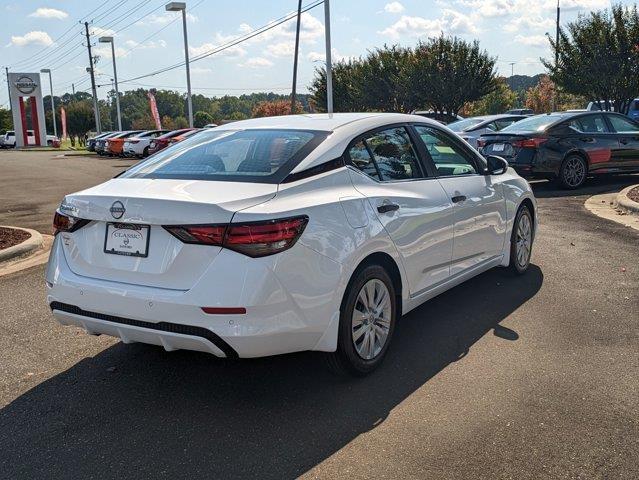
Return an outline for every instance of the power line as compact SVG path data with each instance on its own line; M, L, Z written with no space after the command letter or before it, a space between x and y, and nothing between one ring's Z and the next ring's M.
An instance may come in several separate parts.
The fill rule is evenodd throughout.
M190 60L190 64L203 59L249 40L278 26L288 21L297 16L297 12L292 12L253 31L249 34L244 35L201 54ZM126 83L160 74L184 66L185 61L157 70L153 72L128 79L120 81L119 83ZM319 0L308 5L302 9L302 13L308 11L322 4L324 0Z
M75 24L70 26L67 30L60 35L50 44L41 49L37 52L30 56L26 58L16 62L8 67L13 68L19 65L27 64L31 65L32 64L31 60L39 56L46 51L54 47L61 48L68 43L68 42L61 46L58 46L55 44L61 40L72 30L77 26ZM103 4L97 7L92 10L81 19L82 20L86 18L94 13L98 10L106 6L111 0L106 0Z

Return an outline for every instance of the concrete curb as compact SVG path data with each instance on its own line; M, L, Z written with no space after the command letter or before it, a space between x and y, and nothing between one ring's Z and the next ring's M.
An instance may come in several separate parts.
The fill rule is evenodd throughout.
M19 257L31 254L41 248L43 244L43 238L41 234L34 230L10 226L0 225L5 228L10 228L25 231L32 235L28 239L21 243L0 251L0 263Z
M615 200L615 206L620 209L627 211L628 213L632 213L636 214L639 213L639 203L632 200L628 197L628 193L636 187L639 187L639 185L632 185L622 190L617 196Z

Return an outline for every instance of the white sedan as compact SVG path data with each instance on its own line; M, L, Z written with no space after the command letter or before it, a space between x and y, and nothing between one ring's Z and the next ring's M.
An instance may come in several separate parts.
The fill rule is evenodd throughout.
M449 129L423 117L399 114L364 113L351 114L283 116L235 122L206 131L162 151L106 183L65 197L54 217L55 239L46 274L47 300L55 316L62 324L80 326L90 333L117 336L125 343L140 342L161 345L167 350L188 349L209 352L220 357L257 357L306 350L325 351L331 367L357 375L367 374L380 364L389 346L397 319L427 300L493 267L508 267L521 274L528 269L536 225L536 202L529 186L500 157L482 157Z
M130 157L136 157L143 158L149 156L149 146L151 141L159 136L169 132L169 130L148 130L150 131L145 131L132 137L125 139L123 145L123 155Z

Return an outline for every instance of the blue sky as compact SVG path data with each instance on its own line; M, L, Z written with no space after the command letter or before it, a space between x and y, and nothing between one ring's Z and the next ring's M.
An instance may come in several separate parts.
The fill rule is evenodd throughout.
M57 1L53 2L0 0L0 64L15 72L31 72L50 67L53 71L54 93L58 95L71 90L72 82L82 91L90 87L87 73L88 59L79 20L94 20L91 26L94 53L100 57L97 67L100 98L105 97L112 75L110 46L96 43L99 35L111 35L115 37L117 67L122 91L142 86L185 90L184 67L129 82L125 81L183 61L182 27L177 13L164 12L165 0ZM387 44L415 45L418 40L444 32L469 40L478 39L482 47L497 58L500 74L509 75L513 61L515 74L535 74L543 70L538 57L549 57L549 51L545 33L554 32L555 0L331 0L331 23L334 59L360 56L370 49ZM290 21L252 39L196 62L191 65L193 92L208 95L239 94L254 91L272 91L287 94L290 90L295 22ZM247 34L295 10L297 0L187 0L190 51L193 57ZM321 5L303 14L298 87L303 93L313 76L313 69L324 59L324 13ZM609 7L609 0L561 0L563 23L575 19L578 14ZM0 93L0 105L7 105L7 90L4 81ZM313 0L304 0L302 5L311 5Z

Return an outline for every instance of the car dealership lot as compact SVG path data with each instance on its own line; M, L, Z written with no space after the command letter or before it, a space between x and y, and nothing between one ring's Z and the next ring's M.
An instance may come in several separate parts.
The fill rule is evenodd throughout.
M576 193L557 190L543 182L534 186L540 208L540 226L529 273L515 279L503 270L492 270L432 300L400 320L388 357L378 371L364 379L341 379L328 374L316 354L298 354L234 363L191 352L167 353L156 347L122 344L109 337L93 337L55 323L45 303L43 266L0 279L0 471L9 478L208 476L222 478L289 478L304 474L309 478L334 478L339 475L357 478L637 478L639 447L639 271L639 235L635 231L591 215L582 206L588 195L618 190L639 181L636 175L597 180ZM64 195L111 177L133 162L91 157L56 158L52 153L0 152L0 222L49 232L52 213Z

